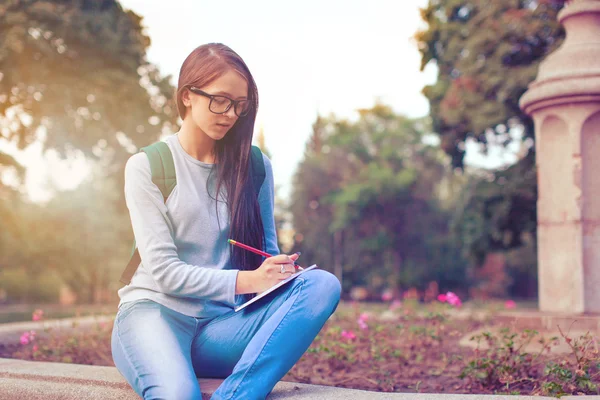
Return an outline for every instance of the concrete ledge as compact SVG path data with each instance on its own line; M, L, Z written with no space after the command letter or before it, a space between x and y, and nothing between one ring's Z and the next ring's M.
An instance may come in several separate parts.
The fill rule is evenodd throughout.
M109 400L134 400L139 398L120 374L116 368L110 367L44 362L37 362L0 358L0 400L68 400L72 399ZM277 384L268 399L321 400L368 400L372 399L409 400L526 400L551 399L546 397L495 395L429 394L393 393L374 392L317 385L302 384L282 381ZM203 399L208 399L221 383L220 379L198 379L202 390ZM578 399L582 396L566 396L561 399ZM586 399L600 400L600 396L587 396Z
M516 311L503 311L496 314L494 318L496 322L508 326L514 323L521 328L525 328L537 330L545 330L556 331L559 325L565 334L571 329L581 331L600 332L600 314L583 314L542 312L537 310L531 311L518 310Z

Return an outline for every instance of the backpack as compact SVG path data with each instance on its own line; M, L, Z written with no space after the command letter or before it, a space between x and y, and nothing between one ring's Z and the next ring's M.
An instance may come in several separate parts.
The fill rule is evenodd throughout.
M168 197L176 185L176 177L174 163L171 152L168 146L165 142L160 141L141 149L148 157L150 162L152 181L160 190L166 203ZM261 150L256 146L251 147L250 173L253 183L254 191L257 198L261 187L265 178L265 169ZM141 261L141 258L134 239L131 257L129 262L121 276L120 282L126 285L130 283L133 276Z

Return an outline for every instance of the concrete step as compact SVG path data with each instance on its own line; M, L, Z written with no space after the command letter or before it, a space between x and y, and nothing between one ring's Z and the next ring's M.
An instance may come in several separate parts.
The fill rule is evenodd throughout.
M73 399L108 400L133 400L139 398L115 367L96 366L46 362L38 362L0 358L0 400L69 400ZM385 399L396 400L529 400L551 399L547 397L492 395L386 393L289 382L282 381L276 385L268 399L319 400L381 400ZM199 379L203 399L208 399L221 383L220 379ZM580 399L581 396L566 396L561 399ZM586 399L600 400L600 396L587 396Z

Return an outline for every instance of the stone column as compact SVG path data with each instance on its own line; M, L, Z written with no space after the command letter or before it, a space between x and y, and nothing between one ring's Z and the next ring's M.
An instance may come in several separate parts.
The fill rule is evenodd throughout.
M566 31L566 39L560 48L549 56L540 64L538 76L520 100L520 105L524 112L532 116L535 126L538 184L538 256L539 306L541 311L577 313L600 313L600 0L572 0L558 13L558 19Z

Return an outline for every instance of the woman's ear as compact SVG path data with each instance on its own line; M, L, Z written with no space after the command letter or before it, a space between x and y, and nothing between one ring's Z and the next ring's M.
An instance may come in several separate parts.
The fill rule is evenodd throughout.
M190 96L190 92L187 88L183 90L182 97L182 101L185 107L190 107L191 103Z

